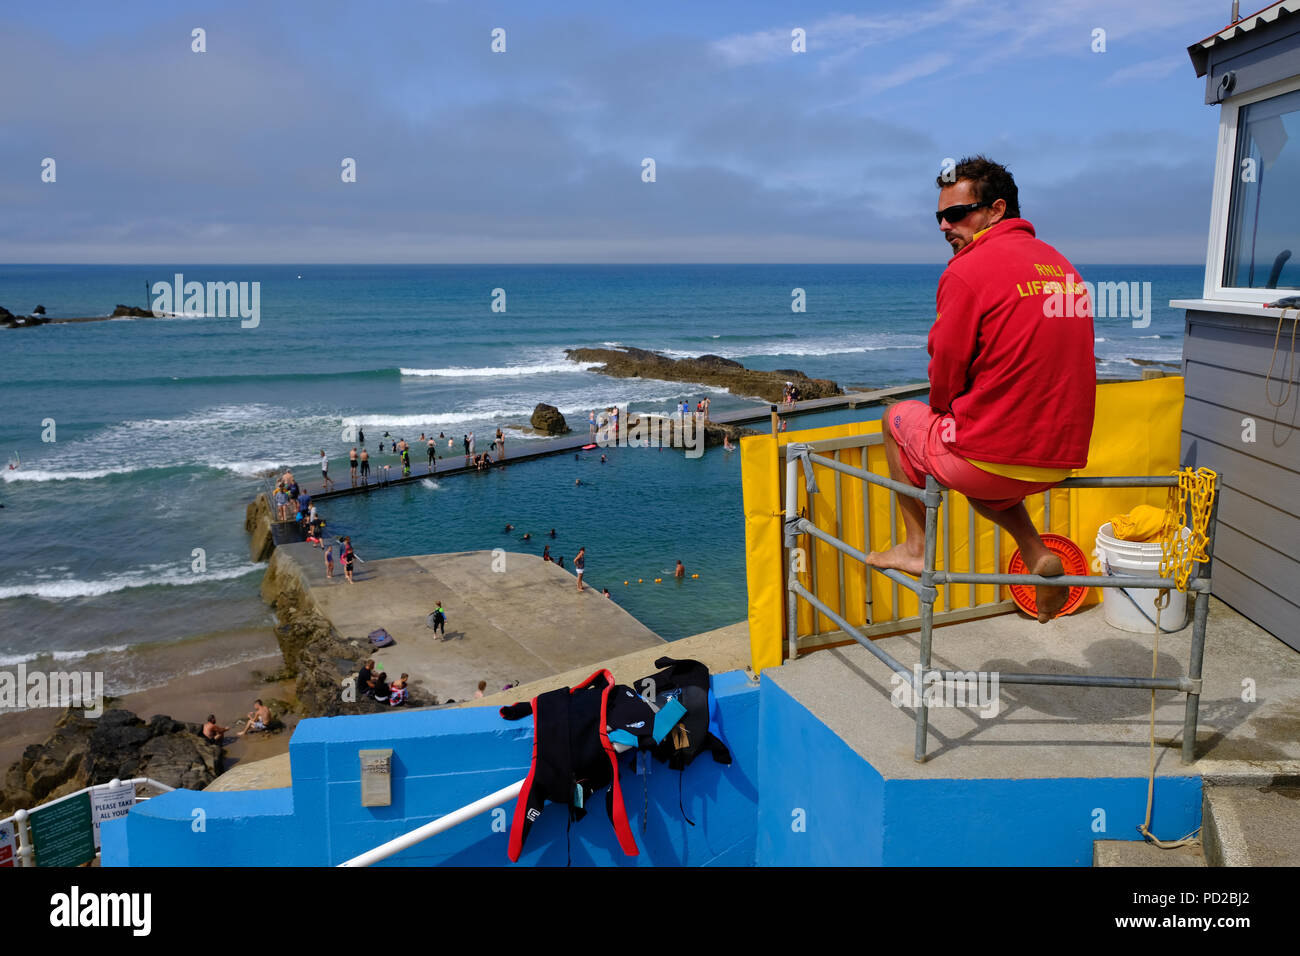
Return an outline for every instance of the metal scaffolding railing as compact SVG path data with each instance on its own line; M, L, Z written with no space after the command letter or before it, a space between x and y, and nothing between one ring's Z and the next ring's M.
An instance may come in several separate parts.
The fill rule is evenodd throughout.
M789 443L784 449L786 461L784 543L789 552L785 567L787 600L787 649L790 660L798 656L797 612L800 598L821 614L908 682L915 702L915 761L925 760L928 736L928 709L921 674L948 684L968 681L970 671L931 672L932 642L938 586L970 585L973 605L976 585L1002 585L1030 585L1175 589L1174 580L1155 576L1097 575L1045 577L1031 574L977 573L965 572L937 569L937 543L941 509L946 490L930 475L923 490L826 455L852 445L865 446L881 442L878 435L805 443ZM816 526L813 513L814 465L833 471L837 504L841 501L841 476L863 481L863 523L869 522L869 487L874 486L921 501L925 507L924 566L919 580L897 570L876 568L866 564L867 553L843 540L838 525L843 508L837 507L837 535ZM890 580L894 593L892 630L899 630L897 613L899 588L909 589L919 599L920 661L913 671L876 645L867 631L882 633L878 627L857 628L845 618L845 558L850 558ZM1188 676L1167 678L1122 676L998 673L1002 683L1171 690L1187 694L1181 752L1184 764L1194 760L1210 584L1209 561L1199 565L1188 587L1195 595ZM839 611L818 598L818 567L815 558L809 563L811 590L800 583L795 557L798 537L806 534L838 551ZM1053 489L1161 487L1177 486L1178 476L1117 476L1066 479ZM1207 552L1211 557L1217 520L1218 478L1209 521ZM801 465L808 494L808 515L798 513L798 487ZM897 513L891 496L891 541L897 543ZM872 623L870 579L868 575L866 620ZM1045 523L1050 526L1050 491L1045 499ZM945 523L945 543L951 556L951 527ZM870 533L866 526L863 541L870 548ZM995 552L995 566L1001 568L1000 552ZM974 610L999 609L999 603ZM971 534L973 552L974 520L972 511ZM995 549L1001 534L994 534Z

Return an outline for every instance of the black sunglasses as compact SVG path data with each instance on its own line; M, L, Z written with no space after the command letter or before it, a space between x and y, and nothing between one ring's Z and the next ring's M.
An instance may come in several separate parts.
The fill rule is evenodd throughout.
M953 205L935 212L936 222L940 223L945 220L951 224L956 224L966 217L969 213L978 209L991 206L993 202L978 202L974 203Z

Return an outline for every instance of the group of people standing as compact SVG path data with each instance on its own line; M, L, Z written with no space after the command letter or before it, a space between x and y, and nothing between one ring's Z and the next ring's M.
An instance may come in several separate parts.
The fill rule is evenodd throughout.
M479 470L484 470L490 466L492 462L487 451L480 455L475 452L476 442L474 431L463 435L463 443L466 467L472 466ZM496 455L495 461L502 464L505 459L505 438L501 428L497 428L491 447L492 453Z

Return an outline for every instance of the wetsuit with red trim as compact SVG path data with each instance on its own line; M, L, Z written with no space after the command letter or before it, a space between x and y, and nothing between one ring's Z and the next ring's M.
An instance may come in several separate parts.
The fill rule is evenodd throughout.
M570 822L583 818L588 796L610 786L606 805L620 845L626 855L635 857L639 852L628 822L619 779L616 751L607 734L610 698L616 682L608 670L599 670L577 687L552 690L530 700L500 708L501 716L512 721L533 715L534 736L531 766L517 800L509 838L508 858L516 863L533 823L540 815L547 800L570 806Z

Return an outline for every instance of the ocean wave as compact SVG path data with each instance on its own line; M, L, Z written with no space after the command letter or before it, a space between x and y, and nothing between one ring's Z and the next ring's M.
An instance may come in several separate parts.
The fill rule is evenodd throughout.
M22 467L17 469L3 471L5 482L31 481L39 482L73 480L92 480L116 474L126 474L146 469L142 467L123 467L96 469L80 471L54 471Z
M558 361L560 362L546 362L524 365L497 367L455 367L427 369L403 367L399 370L402 376L419 377L475 378L484 377L510 377L527 375L563 373L595 367L602 363L586 362Z
M131 645L115 645L111 646L93 648L88 650L54 651L39 650L30 654L18 655L0 655L0 667L11 667L25 663L30 664L43 659L50 659L56 662L66 662L78 660L95 655L126 652L131 649Z
M186 586L236 578L265 569L260 565L251 563L234 567L195 573L189 570L189 564L154 565L149 568L125 572L97 580L86 580L71 578L53 581L35 581L0 587L0 599L23 597L36 597L47 600L56 600L98 596L134 588L157 586Z
M430 490L437 490L441 488L440 484L434 480L426 478L420 482L421 486Z
M400 370L392 367L380 369L334 370L323 372L302 372L278 371L263 373L240 373L213 375L181 376L161 376L130 378L99 378L37 379L26 380L22 383L25 387L44 386L56 387L62 390L73 388L101 388L113 386L128 386L159 385L164 386L230 384L265 382L328 380L333 381L352 378L400 378ZM128 318L120 321L133 321Z
M263 459L259 460L213 463L205 466L217 470L222 470L248 477L262 477L282 473L283 469L302 469L315 465L319 466L319 458L291 461Z

